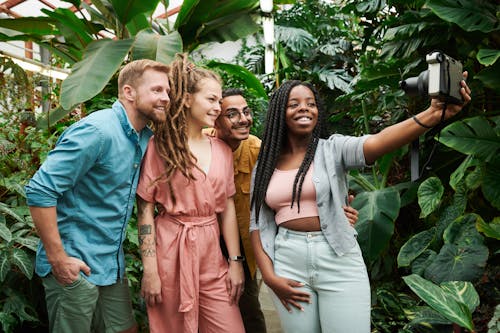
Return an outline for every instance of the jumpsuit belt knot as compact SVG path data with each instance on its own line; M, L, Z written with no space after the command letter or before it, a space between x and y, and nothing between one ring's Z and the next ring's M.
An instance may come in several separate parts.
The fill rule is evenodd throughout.
M173 222L179 225L182 229L179 237L179 256L178 260L180 267L180 302L178 312L188 312L192 310L197 296L194 291L199 290L195 284L199 282L199 255L196 229L211 226L217 222L216 214L204 217L180 216L173 217Z

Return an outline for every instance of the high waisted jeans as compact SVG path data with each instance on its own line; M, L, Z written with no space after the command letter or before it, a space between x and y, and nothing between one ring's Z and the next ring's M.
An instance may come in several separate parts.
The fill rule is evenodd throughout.
M321 232L299 232L280 227L275 242L275 256L274 267L275 273L279 276L302 282L305 286L298 288L310 294L311 304L303 303L303 312L292 306L292 311L288 312L271 289L272 299L280 317L282 327L285 333L303 332L320 333L370 333L370 288L366 268L358 245L342 256L337 256Z

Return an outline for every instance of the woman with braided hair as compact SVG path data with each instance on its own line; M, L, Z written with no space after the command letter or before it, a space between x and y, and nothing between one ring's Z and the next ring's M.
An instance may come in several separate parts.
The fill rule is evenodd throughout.
M280 317L284 332L337 333L370 333L370 288L367 272L356 237L356 231L348 222L341 206L347 205L347 171L373 163L377 158L414 140L431 126L439 123L442 112L441 103L437 99L433 99L429 108L417 115L418 119L409 119L389 127L376 134L357 137L338 135L327 137L324 128L326 115L315 90L310 84L299 81L287 81L276 90L270 100L265 128L258 160L252 176L251 211L250 227L253 250L264 281L271 291L271 296ZM461 110L462 106L449 104L446 109L445 118L449 118ZM470 100L470 90L462 80L460 90L466 105Z
M243 333L244 329L238 305L238 301L243 289L244 278L233 197L235 193L232 151L222 140L202 134L202 127L212 127L220 113L221 87L220 79L214 72L194 66L183 53L172 63L169 78L170 88L170 105L167 111L166 121L155 125L155 134L150 141L143 163L137 191L139 241L144 271L142 280L141 293L147 304L150 332L169 333L199 333L212 332ZM224 237L229 255L229 263L222 254L219 241L220 231Z

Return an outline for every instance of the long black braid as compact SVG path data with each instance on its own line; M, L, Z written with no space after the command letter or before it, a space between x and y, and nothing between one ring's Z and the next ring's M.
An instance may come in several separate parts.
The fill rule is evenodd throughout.
M297 173L294 182L292 190L292 197L291 208L296 200L299 212L300 210L300 199L303 181L308 170L314 158L315 152L320 138L326 137L326 113L316 90L310 83L294 80L285 82L272 94L269 104L261 147L258 157L258 162L256 168L253 193L251 200L251 207L255 209L256 222L258 223L258 218L260 210L265 200L267 189L283 147L286 143L287 133L285 118L289 95L292 88L302 85L310 89L314 94L318 110L318 122L312 133L311 140L308 145L305 156Z

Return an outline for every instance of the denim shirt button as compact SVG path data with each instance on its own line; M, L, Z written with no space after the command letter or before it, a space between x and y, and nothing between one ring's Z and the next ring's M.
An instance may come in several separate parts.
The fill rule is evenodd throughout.
M133 166L136 170L138 168L138 164L136 163L135 162Z
M322 207L323 203L319 202L321 203L317 203L318 208L319 207Z
M328 225L327 224L323 224L321 225L322 229L327 229Z

